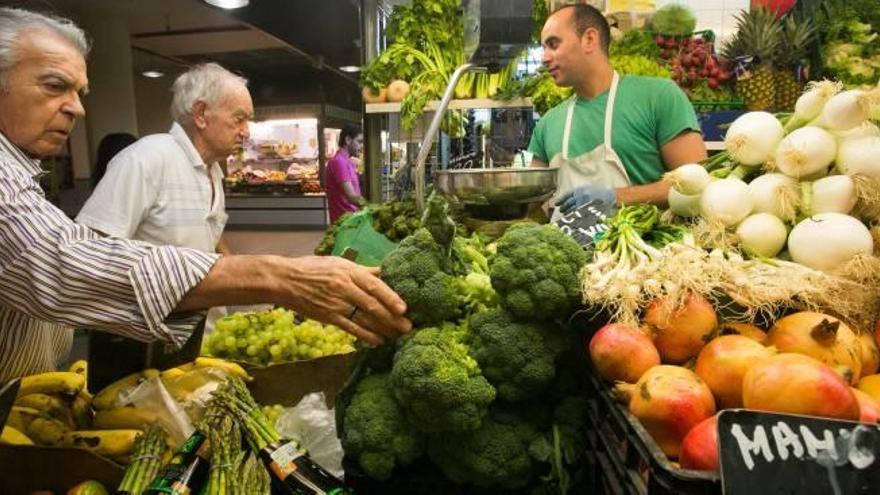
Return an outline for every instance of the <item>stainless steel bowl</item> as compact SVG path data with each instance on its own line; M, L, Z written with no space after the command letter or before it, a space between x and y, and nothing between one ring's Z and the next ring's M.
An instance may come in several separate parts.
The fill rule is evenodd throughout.
M441 170L434 172L434 185L452 202L467 205L500 206L542 202L551 197L557 188L557 167L550 168L503 168L481 169Z

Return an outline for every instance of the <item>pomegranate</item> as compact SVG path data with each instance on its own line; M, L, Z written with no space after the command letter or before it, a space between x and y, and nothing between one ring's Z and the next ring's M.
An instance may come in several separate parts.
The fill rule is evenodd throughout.
M856 388L851 388L858 402L860 410L860 414L859 421L866 423L878 423L880 420L880 404L872 397L866 393Z
M802 354L784 353L770 357L756 364L743 377L743 404L745 408L764 411L825 417L834 419L857 420L859 416L859 405L855 396L845 381L835 370L813 358Z
M654 335L654 342L664 363L681 364L696 356L702 348L712 337L718 322L716 313L710 302L700 295L689 293L680 307L673 309L668 307L665 300L658 298L649 303L645 313L644 322Z
M848 368L851 373L851 383L856 384L861 374L861 344L853 331L835 317L815 312L800 312L778 319L768 334L767 344L775 346L781 354L791 352L805 354L833 367L840 366Z
M861 376L866 376L876 374L880 368L880 352L874 341L874 338L870 334L862 333L858 337L861 344Z
M635 383L645 371L652 367L660 364L660 356L652 341L641 329L627 325L612 323L603 327L594 334L589 343L589 354L601 377L609 381L620 381Z
M717 415L713 415L699 423L690 430L682 441L679 462L682 468L709 471L716 471L720 469L718 448Z
M863 377L858 383L857 388L871 397L880 403L880 373Z
M766 332L757 326L752 324L733 322L724 322L719 328L719 335L742 335L762 344L766 343L767 336Z
M741 335L726 335L714 339L701 350L696 361L695 372L707 385L713 393L720 409L742 407L742 378L751 367L762 360L775 355L775 349L765 347L751 339Z
M629 384L618 384L614 390L628 401L630 411L641 423L667 455L674 458L678 456L682 440L690 429L706 418L715 414L715 404L710 390L695 373L682 367L666 365L658 365L645 372L635 385Z

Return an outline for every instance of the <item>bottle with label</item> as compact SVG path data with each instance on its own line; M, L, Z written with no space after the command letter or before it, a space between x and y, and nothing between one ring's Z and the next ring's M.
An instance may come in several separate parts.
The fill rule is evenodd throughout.
M346 495L352 492L344 486L343 482L316 464L294 441L283 440L268 445L260 451L259 458L269 472L272 480L273 494L278 493L289 495Z
M171 460L160 472L143 493L147 495L190 495L198 492L207 479L209 472L209 444L206 440L206 436L196 431L180 446Z

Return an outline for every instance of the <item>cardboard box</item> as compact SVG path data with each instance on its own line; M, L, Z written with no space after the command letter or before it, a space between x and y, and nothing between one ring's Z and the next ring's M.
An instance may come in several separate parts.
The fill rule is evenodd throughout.
M0 494L9 495L26 495L32 491L49 490L59 495L63 495L71 488L84 481L95 480L103 484L109 493L113 493L123 478L124 468L110 460L85 450L74 448L0 445Z
M249 389L257 402L263 405L274 405L295 406L305 395L315 392L324 392L328 405L332 407L339 392L351 373L355 363L356 353L349 353L322 357L310 360L259 366L242 362L238 362L254 379L249 385Z

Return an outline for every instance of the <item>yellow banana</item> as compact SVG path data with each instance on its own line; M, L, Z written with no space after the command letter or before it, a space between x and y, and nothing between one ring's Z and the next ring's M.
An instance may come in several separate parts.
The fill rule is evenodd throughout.
M49 372L40 374L22 377L18 397L38 393L51 394L58 393L66 395L74 395L85 386L85 376L79 374L67 372Z
M27 435L37 443L44 445L54 446L59 444L67 432L71 431L71 429L59 421L51 418L43 417L37 417L28 426L27 430Z
M164 370L160 374L160 378L165 385L172 383L178 378L184 375L189 370L185 370L179 367Z
M93 423L93 428L97 430L116 429L143 429L158 420L155 412L133 407L124 407L115 409L97 411L94 416Z
M6 425L14 428L22 432L27 431L27 427L32 421L40 416L40 411L32 408L19 406L13 406L11 409L7 418Z
M79 392L72 402L71 409L74 421L76 425L76 429L85 429L90 427L92 419L91 401L92 401L90 394L84 390Z
M124 377L109 385L95 395L91 403L95 409L102 410L116 408L120 394L127 392L135 387L143 381L147 379L153 378L159 375L159 371L155 369L147 369L140 372L137 372Z
M38 393L19 397L15 401L15 405L33 408L50 417L57 419L72 428L76 427L75 426L71 410L68 406L66 402L55 396Z
M76 362L72 363L68 370L70 372L82 375L87 378L88 362L85 360L77 360Z
M114 430L96 430L74 431L68 432L63 436L62 445L83 448L104 456L115 457L128 455L132 452L134 441L141 431L136 429L118 429Z
M8 425L2 428L2 433L0 433L0 444L19 445L33 445L33 441L22 432L15 428Z
M252 377L238 364L218 358L206 357L197 357L194 362L196 368L215 367L221 369L230 375L240 378L246 381L251 381Z

